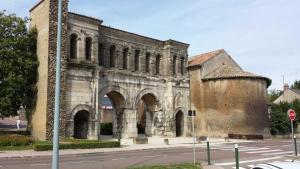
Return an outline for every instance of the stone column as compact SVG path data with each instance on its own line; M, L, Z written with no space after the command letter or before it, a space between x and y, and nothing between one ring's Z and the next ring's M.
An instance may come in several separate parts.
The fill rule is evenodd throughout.
M136 138L137 136L137 119L136 110L131 109L127 108L125 108L123 114L124 112L124 117L125 117L123 125L123 129L124 131L123 136L126 138Z
M98 66L98 36L94 36L92 40L92 45L91 47L92 51L91 55L92 53L91 59L92 63L96 63Z
M96 129L96 125L97 127L98 121L95 119L93 119L89 122L88 127L88 139L92 140L96 140L98 139L98 135Z
M84 33L80 32L82 33L77 36L79 36L78 43L78 55L77 57L79 61L85 60L85 37Z
M145 50L141 50L140 52L139 59L140 57L139 62L139 72L143 73L146 72L146 54Z

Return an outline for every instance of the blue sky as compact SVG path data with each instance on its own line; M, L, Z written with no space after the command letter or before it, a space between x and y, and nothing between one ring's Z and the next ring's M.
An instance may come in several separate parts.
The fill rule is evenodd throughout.
M185 42L190 44L189 52L189 56L195 55L222 48L226 50L241 66L244 70L271 78L273 82L269 89L282 89L283 75L286 83L290 84L295 80L300 78L300 0L205 0L101 0L69 0L69 11L95 17L103 20L105 25L144 35L163 40L172 39ZM29 16L28 10L40 0L1 0L1 9L5 9L9 12L24 17Z

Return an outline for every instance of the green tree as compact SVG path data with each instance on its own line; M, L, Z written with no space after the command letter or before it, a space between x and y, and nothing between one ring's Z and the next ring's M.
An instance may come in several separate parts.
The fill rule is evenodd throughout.
M291 88L298 89L300 89L300 80L296 80L291 86Z
M272 102L278 98L282 93L282 91L279 91L275 89L268 91L268 99L271 103Z
M0 11L0 117L6 117L11 115L13 116L17 114L17 110L19 109L21 105L25 108L27 117L35 106L36 95L37 91L36 85L37 77L37 67L38 65L36 53L36 45L37 33L36 29L29 30L26 26L28 19L23 19L13 14L8 14L4 11Z
M296 99L292 103L284 102L280 102L279 104L271 106L271 119L270 117L271 124L270 128L271 130L271 134L287 134L291 132L291 126L289 118L287 114L288 109L294 109L296 112L296 119L293 124L294 125L294 129L297 129L298 124L300 121L300 116L299 118L300 112L300 101Z

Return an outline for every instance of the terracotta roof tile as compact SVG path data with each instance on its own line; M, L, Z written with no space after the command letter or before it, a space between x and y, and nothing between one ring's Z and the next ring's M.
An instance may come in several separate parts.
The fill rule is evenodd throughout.
M261 76L248 72L242 70L237 68L226 65L224 65L217 68L203 77L202 80L206 81L209 80L224 79L241 78L247 78L260 79L269 80L268 78Z
M208 60L209 60L218 55L221 53L223 53L226 51L223 49L218 49L220 50L213 51L206 53L191 57L188 62L189 67L190 66L201 65Z

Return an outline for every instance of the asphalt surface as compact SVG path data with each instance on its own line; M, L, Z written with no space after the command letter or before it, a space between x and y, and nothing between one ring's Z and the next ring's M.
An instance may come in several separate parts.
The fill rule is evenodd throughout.
M115 152L96 153L72 155L63 155L60 159L60 169L121 169L133 166L141 166L151 164L162 164L186 162L193 162L193 154L192 143L190 148L184 147L180 147L164 149L155 149ZM263 141L258 141L247 143L240 143L239 145L240 163L241 169L245 168L249 168L255 164L260 163L292 160L289 156L293 155L293 145L291 140L267 140ZM51 169L51 157L25 157L23 158L0 158L0 169ZM234 143L230 143L226 144L211 144L211 162L215 165L225 168L225 169L234 168L235 164L234 155ZM207 155L206 146L204 145L201 147L196 147L196 161L201 162L205 165L207 162Z

